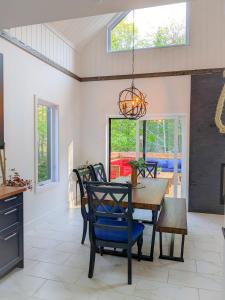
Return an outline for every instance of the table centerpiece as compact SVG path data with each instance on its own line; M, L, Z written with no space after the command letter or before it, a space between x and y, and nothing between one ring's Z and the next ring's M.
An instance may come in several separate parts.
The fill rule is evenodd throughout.
M138 160L132 160L127 164L131 166L131 181L132 187L136 187L138 183L137 180L138 175L137 173L139 168L145 168L146 166L145 162L143 158L139 158Z

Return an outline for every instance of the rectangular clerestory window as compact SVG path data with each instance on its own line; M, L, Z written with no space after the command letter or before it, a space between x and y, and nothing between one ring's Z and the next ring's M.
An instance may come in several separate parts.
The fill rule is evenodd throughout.
M151 7L148 8L138 9L123 13L115 18L108 27L108 51L112 52L121 51L128 51L132 49L133 45L133 22L134 24L134 48L137 49L152 48L185 45L188 43L188 18L187 7L188 5L185 1L180 3L176 3ZM133 20L133 12L134 14L134 23Z

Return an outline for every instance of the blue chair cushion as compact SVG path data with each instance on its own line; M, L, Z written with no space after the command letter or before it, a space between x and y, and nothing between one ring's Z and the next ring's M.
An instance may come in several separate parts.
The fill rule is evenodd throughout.
M174 169L174 161L175 160L172 159L168 160L168 169Z
M118 206L117 208L116 206L115 213L123 213L124 211L124 209ZM105 212L105 210L102 205L100 205L97 207L97 211L100 212ZM106 209L107 207L108 212L110 212L112 208L110 205L105 205ZM102 217L98 217L98 220L103 219L108 219L108 217L100 216ZM117 219L116 215L115 218L111 217L113 218L109 218L112 219Z
M118 206L117 206L115 210L115 213L119 213L124 212L123 208L122 208ZM100 204L97 208L97 211L100 212L105 212L105 210L103 206L101 205ZM105 206L109 213L112 209L112 206L108 205L105 205Z
M161 168L168 168L168 160L167 160L162 159L158 160L158 167Z
M154 162L158 162L158 160L153 158L150 158L146 159L146 162L149 163Z
M181 169L181 160L179 158L178 163L178 169Z
M109 229L95 228L95 234L97 239L107 241L122 243L127 243L128 241L128 234L126 230L125 231L121 231ZM123 221L120 221L112 219L101 218L97 220L97 224L101 224L115 226L127 226L127 222ZM144 229L144 225L140 223L134 222L132 224L132 241L134 241L142 234Z

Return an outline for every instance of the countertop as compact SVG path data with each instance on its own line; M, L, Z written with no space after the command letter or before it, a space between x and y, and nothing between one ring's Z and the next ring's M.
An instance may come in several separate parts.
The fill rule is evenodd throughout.
M16 187L4 186L0 186L0 200L2 200L8 197L10 197L23 192L27 190L26 189L25 187Z

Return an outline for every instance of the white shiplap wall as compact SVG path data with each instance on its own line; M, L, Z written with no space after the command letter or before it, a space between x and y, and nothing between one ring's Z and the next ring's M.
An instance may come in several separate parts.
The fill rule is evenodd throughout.
M135 73L159 72L166 71L207 68L225 67L225 0L190 0L189 7L189 20L190 44L186 46L182 46L153 49L137 50L135 56ZM107 53L106 32L108 28L104 28L85 48L82 53L81 60L81 76L95 76L108 75L127 74L131 73L131 52Z
M13 28L3 31L12 37L15 38L48 58L66 69L74 73L79 74L79 70L80 68L79 64L80 60L79 54L75 51L72 45L63 37L55 31L51 29L48 25L44 24L36 24L38 25L33 25Z
M80 53L89 42L93 39L95 35L107 25L117 14L107 14L105 15L92 16L83 18L72 19L49 23L50 26L62 35L67 38L67 40L71 41L74 49L75 49Z

